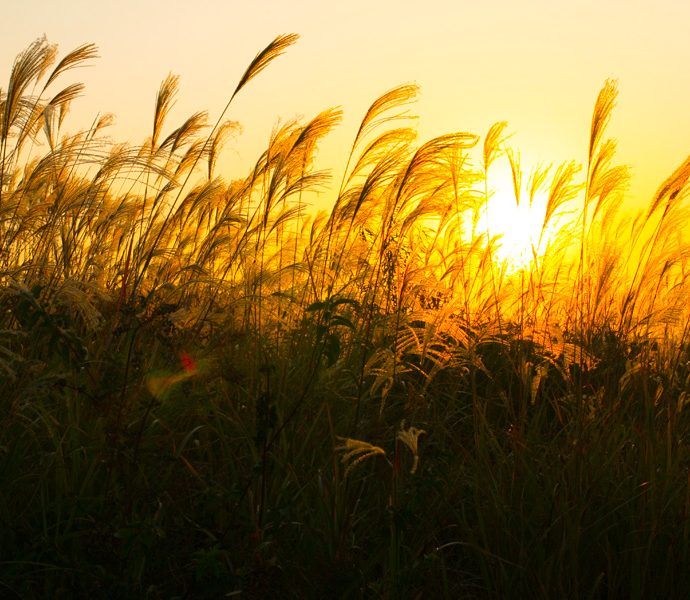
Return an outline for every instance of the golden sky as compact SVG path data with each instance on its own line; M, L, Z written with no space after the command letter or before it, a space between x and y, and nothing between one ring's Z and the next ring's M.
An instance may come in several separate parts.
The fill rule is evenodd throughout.
M358 122L369 104L383 92L402 83L415 82L422 87L417 109L421 139L460 129L483 135L494 122L508 120L512 146L519 150L526 170L536 164L585 159L591 114L596 95L608 77L618 79L620 93L609 131L619 142L618 158L634 168L629 197L643 203L690 152L690 44L687 40L690 3L673 0L484 0L480 1L402 0L331 2L311 0L217 1L164 1L24 0L3 6L3 34L0 38L0 87L6 88L9 70L16 54L42 33L59 46L62 54L85 42L95 42L102 56L92 67L75 72L74 77L87 85L86 96L75 103L68 128L87 126L99 112L114 112L118 123L110 132L115 139L139 142L149 135L156 90L169 71L181 75L181 90L169 124L171 129L197 110L208 110L215 121L249 61L279 33L299 33L300 41L241 92L228 117L242 122L243 134L233 145L225 173L244 174L262 151L277 120L311 116L328 107L341 106L346 113L343 123L322 148L322 159L337 165L344 159Z

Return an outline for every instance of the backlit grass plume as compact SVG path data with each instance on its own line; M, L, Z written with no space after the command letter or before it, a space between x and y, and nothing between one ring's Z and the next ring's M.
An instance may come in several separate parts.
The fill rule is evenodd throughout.
M341 454L341 462L346 466L345 477L347 477L353 468L367 459L378 455L385 456L386 454L384 450L367 442L350 438L340 437L341 445L335 447L335 451Z

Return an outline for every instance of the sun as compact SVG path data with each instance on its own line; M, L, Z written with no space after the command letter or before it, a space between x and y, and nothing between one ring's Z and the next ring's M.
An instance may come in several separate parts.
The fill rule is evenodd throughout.
M535 257L541 256L545 243L544 221L546 210L547 196L546 192L537 192L531 199L525 190L521 190L517 199L511 174L496 169L490 176L487 188L488 198L478 225L487 232L491 238L496 238L494 257L509 273L529 268Z
M484 224L489 236L498 238L495 248L495 256L498 261L505 264L509 271L527 268L534 258L539 253L541 232L543 223L544 211L534 204L530 205L527 199L523 202L517 203L515 197L502 190L497 191L490 197L486 206Z

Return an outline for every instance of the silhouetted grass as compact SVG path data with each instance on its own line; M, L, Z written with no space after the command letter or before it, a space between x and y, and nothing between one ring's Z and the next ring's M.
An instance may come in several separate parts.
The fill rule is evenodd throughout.
M572 163L537 170L524 179L517 155L506 147L505 123L497 123L485 137L458 131L418 144L409 108L417 89L409 84L386 92L367 110L336 184L312 166L319 143L340 121L335 109L279 127L245 179L224 181L221 148L236 124L226 119L234 96L297 38L281 35L251 62L221 116L211 128L202 112L173 127L166 122L179 82L170 75L158 92L151 136L138 145L112 143L105 135L109 116L76 135L62 132L70 103L83 90L76 84L54 91L62 73L96 57L93 45L81 46L56 65L56 49L40 38L18 57L0 102L0 589L5 597L30 598L272 598L685 598L689 591L690 450L688 321L687 163L680 166L638 216L620 211L628 171L614 163L615 144L604 137L617 89L607 81L595 104L586 169ZM545 196L544 220L529 263L517 269L499 258L500 241L484 223L496 161L509 161L517 203ZM333 190L329 212L310 208L313 190Z

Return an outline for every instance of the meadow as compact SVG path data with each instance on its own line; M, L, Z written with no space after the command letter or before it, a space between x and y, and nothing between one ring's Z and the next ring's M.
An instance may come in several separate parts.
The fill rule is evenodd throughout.
M68 71L96 59L96 46L87 44L59 58L56 48L40 38L16 58L6 89L0 90L0 596L10 598L396 598L508 599L686 598L690 592L690 398L688 189L690 160L678 167L641 210L623 210L629 169L615 162L615 143L605 132L616 101L616 83L607 80L594 102L587 163L543 167L524 173L502 122L483 135L456 131L430 140L417 140L412 111L416 86L403 84L374 100L356 132L343 173L326 173L313 167L320 143L341 119L336 109L278 127L250 173L240 179L223 179L223 146L235 130L231 101L298 38L280 35L251 62L216 124L198 112L179 124L167 121L180 82L172 75L159 86L151 129L139 145L109 140L107 115L77 134L69 132L69 108L83 86L59 84ZM541 222L520 262L501 253L502 239L486 222L498 165L509 168L515 205L539 208ZM312 207L316 191L331 198L327 211Z

